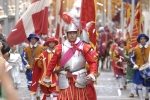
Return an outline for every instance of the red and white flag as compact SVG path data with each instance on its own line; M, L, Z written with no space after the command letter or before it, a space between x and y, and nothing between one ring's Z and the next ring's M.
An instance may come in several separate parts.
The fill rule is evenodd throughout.
M64 29L63 25L64 27L65 23L62 17L63 17L63 0L56 0L57 2L58 8L56 9L57 11L56 10L57 14L56 16L57 16L56 20L57 18L56 22L57 26L56 27L56 32L55 37L58 39L59 43L63 43L61 42L65 41L64 35L65 36Z
M11 46L19 44L26 41L28 36L32 33L35 33L39 35L43 34L47 34L48 32L48 3L49 5L48 1L50 0L32 0L32 3L31 4L22 16L9 35L7 39L7 41L10 46L11 48Z
M64 1L60 0L57 0L57 2L58 4L56 5L60 5L60 8L57 8L57 12L56 10L57 14L56 16L57 16L56 24L57 23L55 36L58 40L60 44L61 42L62 44L62 36L61 32L62 34L61 29L61 18L63 10L63 9L62 5L63 6L62 2Z

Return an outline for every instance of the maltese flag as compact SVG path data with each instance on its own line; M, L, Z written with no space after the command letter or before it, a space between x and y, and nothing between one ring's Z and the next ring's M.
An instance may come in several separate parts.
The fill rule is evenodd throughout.
M27 37L32 33L35 33L39 35L43 34L47 34L48 32L48 6L49 2L48 1L50 0L32 0L32 3L31 4L22 16L9 35L7 39L7 41L10 47L14 45L20 44L21 43L27 41Z

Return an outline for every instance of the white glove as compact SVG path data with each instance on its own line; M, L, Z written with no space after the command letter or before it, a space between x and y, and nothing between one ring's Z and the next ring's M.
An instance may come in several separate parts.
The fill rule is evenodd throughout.
M85 78L87 82L88 83L92 81L96 81L95 76L92 74L90 74L85 77Z
M109 54L111 55L112 53L110 50Z
M121 57L118 61L118 62L122 62L122 61Z
M29 69L30 65L26 65L25 68L28 69Z
M138 69L139 67L135 64L133 67L133 69Z

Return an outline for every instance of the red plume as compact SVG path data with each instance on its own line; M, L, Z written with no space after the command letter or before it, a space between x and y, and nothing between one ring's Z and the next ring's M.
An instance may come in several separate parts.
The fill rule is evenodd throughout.
M73 18L67 14L63 14L62 16L62 20L63 19L65 23L70 24L73 20Z

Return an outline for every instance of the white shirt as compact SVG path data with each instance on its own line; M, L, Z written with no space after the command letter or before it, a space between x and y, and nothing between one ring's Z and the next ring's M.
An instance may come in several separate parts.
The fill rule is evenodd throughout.
M7 61L10 63L17 63L21 68L22 64L22 60L21 57L19 53L13 52L15 53L10 53L10 59Z

